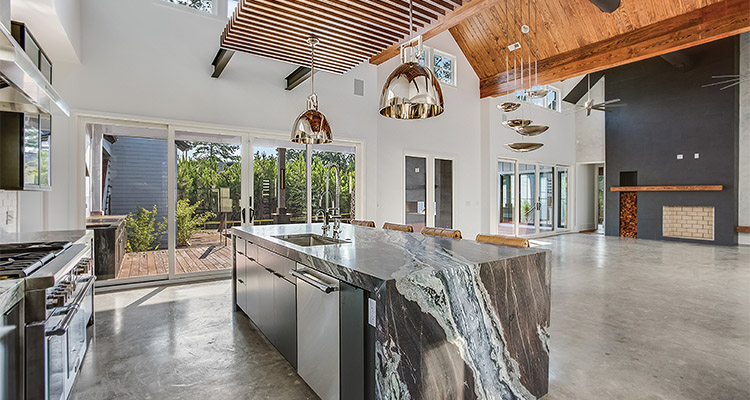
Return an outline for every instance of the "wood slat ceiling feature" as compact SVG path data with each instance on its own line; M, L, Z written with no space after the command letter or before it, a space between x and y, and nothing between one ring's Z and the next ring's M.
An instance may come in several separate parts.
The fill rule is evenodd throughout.
M544 58L540 55L538 66L538 84L550 83L585 74L598 71L691 47L750 31L750 0L723 0L647 26L600 41ZM513 80L514 72L512 64L509 78L504 70L491 75L480 75L480 97L484 97L501 95L514 90L515 84ZM489 64L485 63L478 66L474 65L476 71L494 72ZM495 66L505 68L504 55L501 63L497 62ZM457 41L463 38L458 34ZM631 15L631 21L637 19ZM643 20L642 16L637 20Z
M343 73L390 46L399 45L409 36L409 2L405 0L242 0L221 35L221 48L239 51L284 61L303 66L310 66L310 48L306 41L309 36L317 36L321 41L316 47L316 67L333 73ZM435 20L449 16L462 8L463 0L413 0L415 30L432 24ZM487 0L473 0L472 3Z
M515 42L520 33L520 27L524 22L534 28L534 16L538 14L538 52L540 75L542 68L541 60L577 51L584 48L591 50L593 45L641 30L690 13L703 13L699 11L719 4L738 3L732 0L623 0L619 9L610 14L602 12L588 0L503 0L495 0L492 5L481 12L473 14L449 29L462 51L481 80L498 79L500 74L506 71L506 49L508 44ZM506 40L506 4L510 5L508 15L512 28L511 40ZM647 37L631 37L632 40L646 41ZM703 25L710 31L717 26L710 24ZM502 94L484 91L482 96ZM528 52L523 48L524 59L528 62ZM679 42L682 38L675 36L671 39ZM531 4L531 16L527 11ZM578 55L586 58L586 53ZM514 18L521 20L513 23ZM535 2L537 7L536 14L534 7Z

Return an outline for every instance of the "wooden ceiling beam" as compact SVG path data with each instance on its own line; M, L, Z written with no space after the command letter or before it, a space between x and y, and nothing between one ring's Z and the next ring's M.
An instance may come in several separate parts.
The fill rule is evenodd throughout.
M397 40L402 37L406 36L409 32L408 25L399 27L393 27L383 21L378 21L371 17L364 17L356 13L341 8L331 3L326 3L325 0L273 0L273 2L278 4L289 12L294 12L300 15L304 15L313 16L326 19L343 27L355 28L363 30L375 35L380 35Z
M311 34L317 31L328 31L377 44L380 46L386 46L398 40L398 37L388 37L388 35L379 35L368 31L364 31L356 24L333 21L327 17L301 11L297 7L292 8L279 5L275 1L265 0L245 0L246 8L255 10L262 15L265 14L274 14L283 18L288 21L293 21L300 24L306 25ZM278 29L284 29L286 25L281 25Z
M367 0L342 0L343 3L350 4L355 4L376 9L380 12L393 18L402 20L408 24L408 20L405 16L404 12L408 13L408 10L405 10L387 1ZM430 23L430 19L420 14L414 13L414 26L421 28L426 24Z
M750 31L750 0L725 0L653 24L563 53L538 61L538 74L539 84L545 84L559 81L584 74L607 69L695 46ZM506 80L506 71L480 79L480 94L481 98L503 95L513 90L513 80ZM511 69L510 76L515 73Z
M385 4L390 5L397 8L403 13L408 20L409 6L408 0L363 0L369 3L376 2L381 2ZM428 21L425 22L428 23L437 19L439 15L421 7L419 4L414 4L413 10L413 14L415 19L424 18Z
M285 21L278 17L272 14L261 16L249 11L229 22L232 25L240 27L249 32L253 32L254 28L260 26L280 32L279 26L286 25L282 31L300 38L306 38L310 33L310 29L309 25L288 20ZM320 30L314 30L315 35L323 42L340 44L343 47L347 47L361 49L369 51L376 51L381 47L374 43L367 41L327 32Z
M437 19L437 22L422 33L423 39L427 40L457 25L464 20L484 11L493 6L496 0L473 0L452 11L447 13ZM379 65L394 57L399 55L401 43L397 43L388 47L384 50L369 59L371 64Z
M277 41L284 44L305 45L309 50L309 45L297 35L290 34L286 32L281 32L266 28L256 24L253 28L249 28L232 23L232 31L231 36L239 40L249 37L256 37L271 41ZM334 52L338 55L344 55L361 60L368 58L368 52L352 47L346 46L342 46L334 42L330 42L323 38L319 38L320 42L316 47L316 53L321 49L330 52Z

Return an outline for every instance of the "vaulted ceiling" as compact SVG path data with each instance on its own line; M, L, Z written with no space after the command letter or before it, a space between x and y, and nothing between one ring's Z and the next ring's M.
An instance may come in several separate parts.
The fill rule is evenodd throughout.
M316 47L316 67L333 73L343 73L390 46L404 41L409 35L409 2L402 0L243 0L233 14L222 35L221 47L230 50L234 50L285 61L306 67L310 65L310 47L305 41L310 35L319 38L320 42ZM418 29L437 20L462 5L463 0L413 0L414 28Z
M507 45L520 40L525 47L520 53L528 64L529 49L538 45L539 84L549 83L690 47L750 30L750 0L622 0L619 8L611 14L603 12L588 0L497 0L492 7L474 15L451 27L450 31L481 81L480 86L482 97L501 95L513 89L513 52L510 57L510 74L506 74ZM531 43L525 42L527 38L519 32L522 24L531 26ZM534 42L533 35L538 21L538 40ZM534 57L531 50L532 72ZM506 16L506 3L509 11Z
M603 12L589 0L414 0L414 28L427 39L449 30L479 78L481 97L497 96L514 90L514 76L520 75L520 65L513 69L513 56L534 62L534 49L538 58L538 84L545 84L690 47L750 30L750 0L622 0L619 8L611 14ZM243 0L222 34L221 47L285 61L309 67L310 56L306 38L312 34L321 40L316 49L316 66L331 72L343 73L366 60L378 65L398 55L398 47L408 36L408 0ZM507 45L518 41L522 43L521 51L508 52ZM531 34L522 35L519 28L525 24L531 26ZM509 54L510 68L506 68L506 58ZM528 77L527 63L523 71Z

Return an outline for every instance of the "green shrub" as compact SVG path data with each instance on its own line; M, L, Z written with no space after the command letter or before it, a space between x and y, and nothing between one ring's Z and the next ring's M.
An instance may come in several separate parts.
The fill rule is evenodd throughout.
M166 231L167 227L166 218L163 218L161 223L156 221L157 208L155 204L152 210L150 211L138 206L135 215L129 213L125 221L128 237L127 250L130 252L140 252L158 249L159 244L159 240Z
M189 200L184 199L182 200L178 200L177 205L176 212L177 232L178 246L190 246L190 241L197 232L201 230L207 220L215 216L215 214L211 212L207 212L197 215L195 213L196 209L200 206L201 202L200 200L193 205L191 205Z

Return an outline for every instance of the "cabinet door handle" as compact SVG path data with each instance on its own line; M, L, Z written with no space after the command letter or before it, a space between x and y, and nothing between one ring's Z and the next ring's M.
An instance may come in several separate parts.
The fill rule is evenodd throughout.
M255 258L251 257L248 257L249 260L255 262L256 261Z
M242 283L240 284L245 284L245 283L242 279L238 279L238 282Z
M327 283L311 275L307 274L303 272L299 272L296 270L290 270L289 273L293 276L299 279L328 294L339 289L335 286Z

